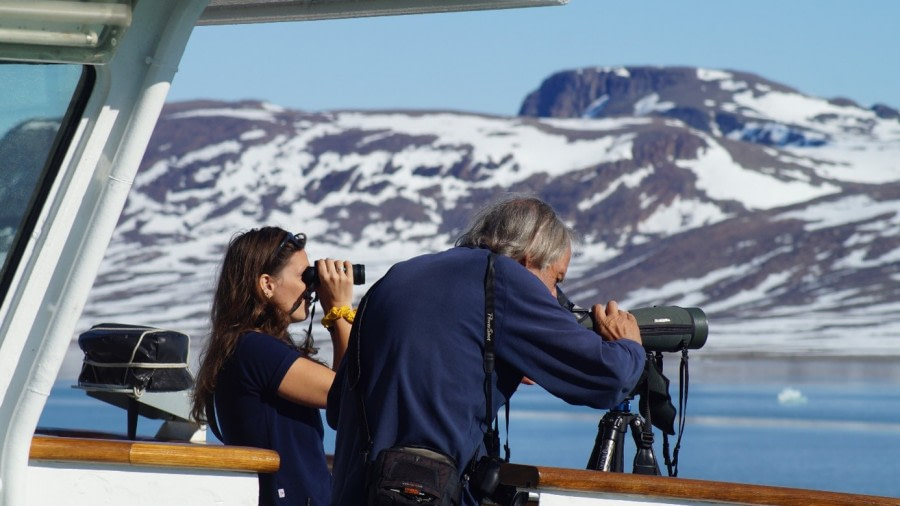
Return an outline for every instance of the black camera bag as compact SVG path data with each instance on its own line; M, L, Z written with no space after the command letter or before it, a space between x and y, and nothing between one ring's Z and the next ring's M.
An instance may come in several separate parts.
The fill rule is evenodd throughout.
M415 506L426 504L441 506L459 506L461 497L461 488L459 475L455 461L442 453L420 447L396 446L381 451L370 469L367 487L368 499L367 504L371 506Z
M109 389L126 389L144 392L165 392L180 391L192 388L194 381L188 366L188 357L190 340L188 335L180 332L139 325L105 323L94 326L79 336L78 343L84 354L82 369L78 378L78 385L82 387L97 387Z

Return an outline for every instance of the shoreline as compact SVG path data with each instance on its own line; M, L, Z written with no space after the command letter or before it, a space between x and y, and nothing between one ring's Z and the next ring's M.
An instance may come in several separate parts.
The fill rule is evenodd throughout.
M856 355L842 356L821 354L817 355L787 355L768 353L721 352L717 353L689 352L689 377L691 384L712 383L782 383L786 382L807 383L836 383L885 381L900 384L900 355ZM72 342L55 381L69 381L74 385L81 370L83 354L76 343ZM677 389L681 357L679 353L663 353L663 373L671 382L672 388Z
M698 354L689 356L689 374L692 383L726 382L781 383L785 382L806 383L819 383L900 382L900 356L877 355L854 355L850 356L820 355L731 354L702 355ZM664 373L673 383L677 383L681 356L677 354L664 355Z

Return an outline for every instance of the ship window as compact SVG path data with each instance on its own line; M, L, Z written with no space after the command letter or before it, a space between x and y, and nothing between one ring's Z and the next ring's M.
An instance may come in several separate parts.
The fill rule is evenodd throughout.
M92 67L70 64L29 64L0 62L0 129L0 270L0 301L5 299L14 273L33 233L33 229L81 115L94 78Z

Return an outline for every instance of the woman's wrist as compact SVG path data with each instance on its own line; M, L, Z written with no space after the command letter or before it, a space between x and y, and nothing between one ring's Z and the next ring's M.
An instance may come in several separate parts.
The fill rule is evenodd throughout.
M342 319L352 324L357 311L348 305L343 305L341 306L335 306L331 308L327 314L323 316L321 323L327 329L332 329L335 325L336 322Z

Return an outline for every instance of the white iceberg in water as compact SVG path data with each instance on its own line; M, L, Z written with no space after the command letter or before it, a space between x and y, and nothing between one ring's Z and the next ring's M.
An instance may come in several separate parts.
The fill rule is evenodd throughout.
M808 400L802 393L802 392L796 389L788 387L782 390L777 396L779 404L784 405L792 405L805 404Z

